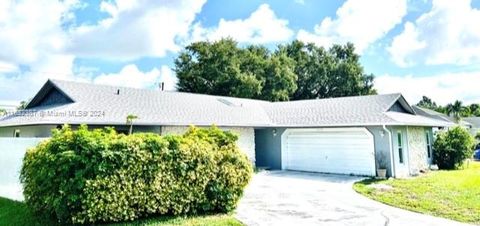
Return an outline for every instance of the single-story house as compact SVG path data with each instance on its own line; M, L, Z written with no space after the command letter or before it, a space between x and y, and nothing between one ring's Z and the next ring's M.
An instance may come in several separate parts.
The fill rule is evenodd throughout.
M423 116L434 119L447 122L451 124L445 128L446 127L440 127L437 129L447 129L450 127L456 126L460 126L468 130L471 130L472 126L472 124L468 121L463 118L458 121L453 117L440 112L425 108L414 105L412 107L417 114Z
M134 132L152 132L160 134L175 133L183 133L189 125L204 127L214 124L223 129L230 130L239 135L239 146L256 166L274 169L375 176L379 162L385 162L388 176L403 177L416 174L421 170L427 168L432 161L432 127L450 126L448 122L432 119L418 115L401 94L374 95L281 102L275 102L199 94L107 86L54 80L48 80L23 111L0 119L0 137L47 137L51 135L51 130L64 124L75 126L87 123L91 128L113 126L120 132L127 132L126 118L130 113L139 117L134 122Z

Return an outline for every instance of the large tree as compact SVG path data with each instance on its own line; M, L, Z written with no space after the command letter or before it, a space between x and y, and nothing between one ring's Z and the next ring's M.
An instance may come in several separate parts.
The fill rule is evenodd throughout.
M179 80L177 87L179 91L241 97L276 101L333 97L361 95L376 93L373 87L373 75L365 75L359 61L359 55L355 54L353 44L341 45L335 45L327 50L322 47L318 47L313 44L305 44L297 40L284 46L279 46L273 53L263 46L247 46L241 49L233 39L222 39L215 42L195 42L186 47L175 61L175 71Z
M215 42L198 42L190 44L180 55L175 61L175 71L179 80L177 87L179 91L229 96L261 99L274 101L285 100L296 90L296 77L293 72L294 62L283 54L271 54L269 50L261 46L250 46L246 48L239 48L236 42L231 39L223 39Z
M437 110L439 106L430 98L426 96L423 96L421 100L416 104L417 106L433 110Z
M279 47L277 52L284 52L296 62L295 67L295 74L298 76L297 83L298 88L290 99L308 99L334 97L374 94L377 92L373 89L373 82L374 76L364 74L363 68L359 61L360 56L354 52L355 48L351 43L344 45L334 45L328 50L310 43L306 44L300 41L293 41L292 43Z

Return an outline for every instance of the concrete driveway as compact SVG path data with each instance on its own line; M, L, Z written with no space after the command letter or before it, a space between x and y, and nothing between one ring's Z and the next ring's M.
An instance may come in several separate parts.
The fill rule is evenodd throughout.
M334 225L397 226L434 226L467 225L453 221L403 210L379 203L357 194L352 188L352 183L363 178L357 177L284 171L265 171L255 175L247 189L236 211L236 218L248 225Z

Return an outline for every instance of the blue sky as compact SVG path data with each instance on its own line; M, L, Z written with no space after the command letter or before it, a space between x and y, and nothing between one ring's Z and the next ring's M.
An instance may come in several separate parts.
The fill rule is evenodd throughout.
M354 0L338 1L316 0L275 0L265 1L255 0L233 1L209 0L120 0L60 1L50 0L43 2L33 0L17 1L9 0L0 2L0 97L0 104L12 104L31 97L48 78L143 88L154 88L158 82L166 82L168 89L174 89L175 75L171 70L175 58L183 47L194 41L219 39L228 36L238 40L241 45L260 44L271 47L297 39L326 47L336 43L353 42L356 46L366 73L372 73L377 76L375 86L380 93L402 92L410 102L415 103L422 95L426 95L443 104L459 99L467 103L480 102L480 28L480 0L437 0L433 1L393 0Z

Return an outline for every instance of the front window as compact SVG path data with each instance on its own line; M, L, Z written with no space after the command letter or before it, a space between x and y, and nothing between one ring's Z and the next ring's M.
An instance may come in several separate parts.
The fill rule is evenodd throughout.
M431 158L431 148L432 150L431 144L431 140L428 132L426 132L426 136L427 150L427 154L428 158Z
M404 163L403 150L403 145L402 132L400 131L397 132L398 145L398 149L399 161L400 163Z

